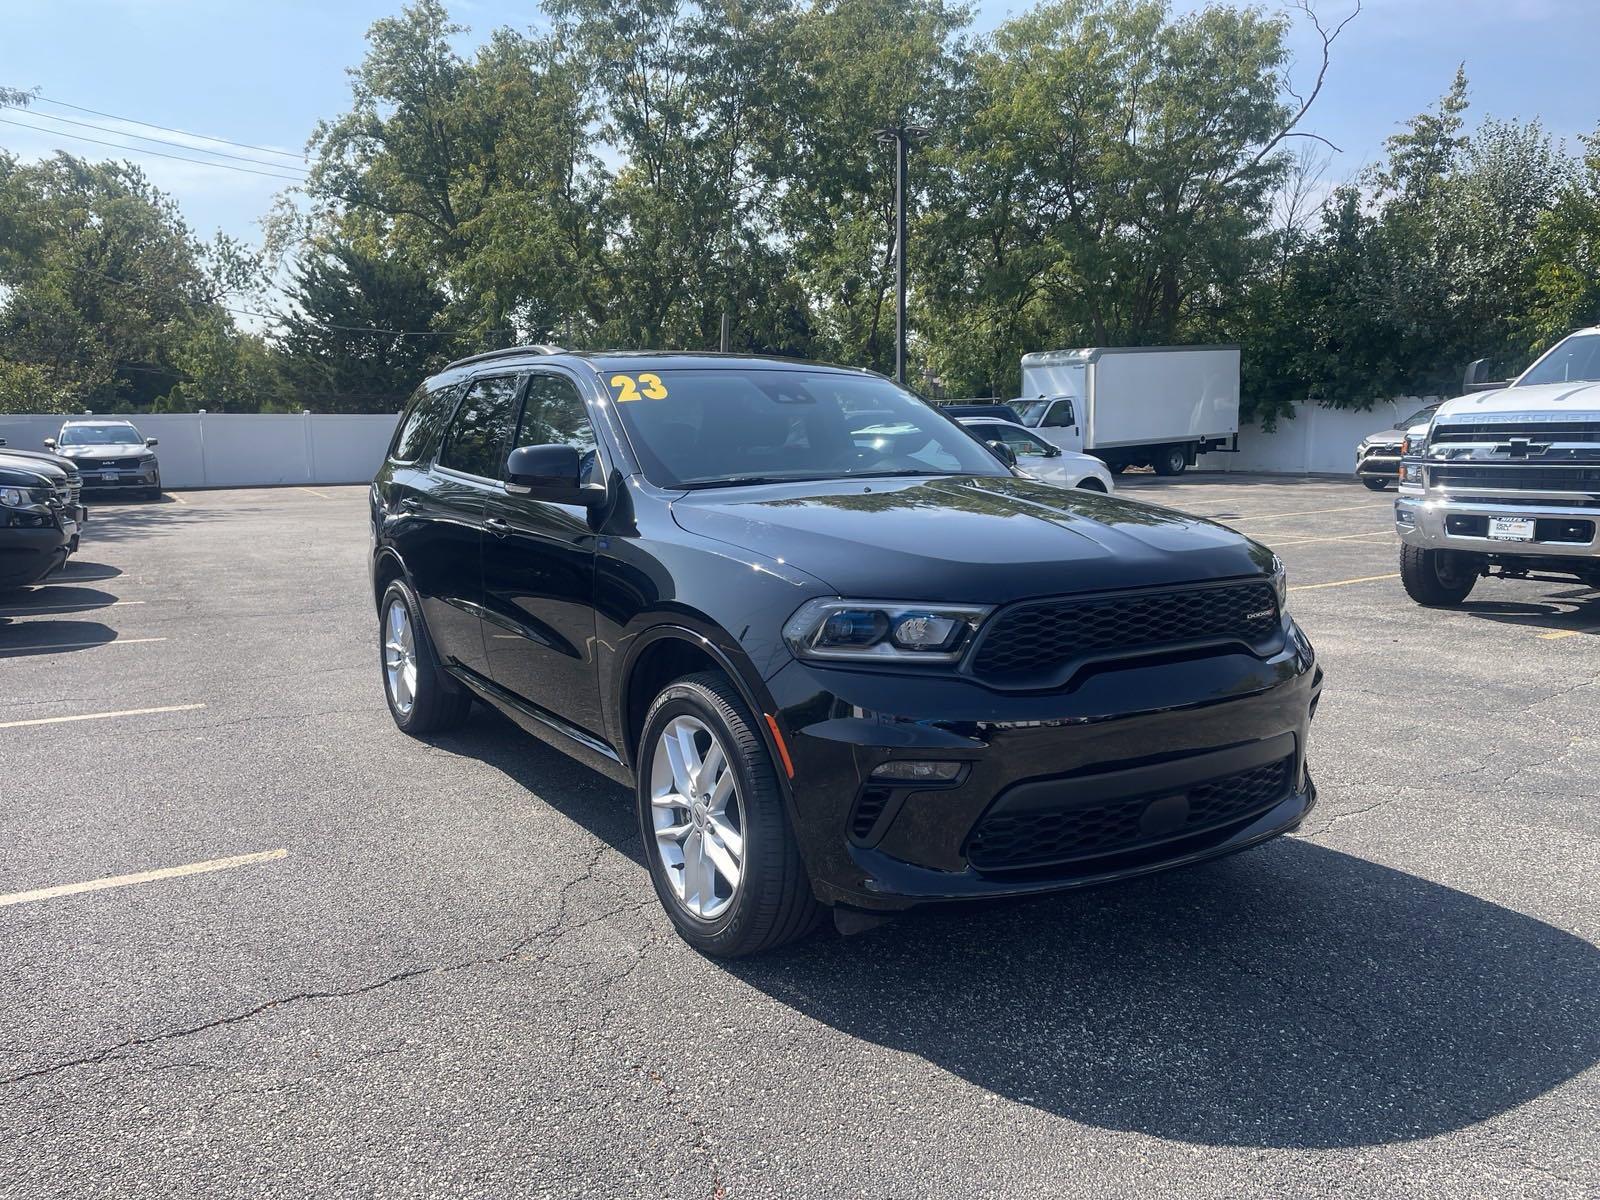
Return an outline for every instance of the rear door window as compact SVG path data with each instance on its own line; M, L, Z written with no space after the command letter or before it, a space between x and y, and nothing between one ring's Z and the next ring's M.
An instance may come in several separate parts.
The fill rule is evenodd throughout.
M438 443L439 436L450 416L454 403L461 393L461 385L453 384L427 390L426 384L415 393L401 416L389 457L398 462L416 462L425 458Z
M509 449L517 411L516 402L523 379L521 375L483 377L474 381L457 409L438 460L440 467L487 479L499 478Z

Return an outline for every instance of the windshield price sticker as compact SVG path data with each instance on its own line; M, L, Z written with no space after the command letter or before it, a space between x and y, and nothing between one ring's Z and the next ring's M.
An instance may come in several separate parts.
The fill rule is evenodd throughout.
M609 381L611 387L618 390L617 399L619 403L638 400L642 398L656 400L668 398L669 393L659 376L653 373L640 373L637 377L621 374L613 375Z

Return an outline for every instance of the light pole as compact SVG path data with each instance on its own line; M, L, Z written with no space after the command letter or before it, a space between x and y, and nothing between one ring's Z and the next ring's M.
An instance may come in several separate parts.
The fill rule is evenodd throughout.
M924 125L901 125L878 130L875 136L881 145L893 145L895 149L896 191L896 228L895 237L896 279L896 323L895 380L903 385L906 381L906 336L907 255L906 251L907 229L907 161L911 142L926 138L931 132L931 127Z

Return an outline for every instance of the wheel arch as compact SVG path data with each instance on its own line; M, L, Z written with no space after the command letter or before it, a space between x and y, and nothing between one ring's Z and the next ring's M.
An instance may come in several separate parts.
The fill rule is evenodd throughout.
M409 573L399 554L391 547L385 546L380 548L374 556L371 576L373 591L373 599L375 606L381 605L383 594L391 582L398 578L410 581Z

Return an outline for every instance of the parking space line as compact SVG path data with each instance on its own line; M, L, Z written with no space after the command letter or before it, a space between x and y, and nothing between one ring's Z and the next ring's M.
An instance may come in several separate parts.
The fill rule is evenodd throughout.
M28 606L16 606L0 611L0 616L10 616L15 617L48 612L97 611L104 608L143 605L147 601L139 600L119 600L108 603L99 603L87 602L79 604Z
M1270 514L1260 514L1231 518L1212 518L1225 523L1244 521L1280 519L1287 519L1301 516L1376 508L1391 508L1392 504L1382 503L1365 503L1356 505L1322 509Z
M173 493L164 493L174 502L181 505L185 505L188 503L179 496Z
M1394 536L1394 531L1389 529L1353 534L1322 537L1298 537L1272 542L1273 546L1287 546L1387 536Z
M273 850L129 874L5 895L0 895L0 907L4 907L149 882L190 876L281 859L288 855L286 847Z
M106 646L141 644L167 641L167 637L147 637L143 638L121 638L98 642L60 643L16 646L0 646L0 655L18 655L44 651L98 648Z
M1291 592L1337 587L1367 582L1394 579L1399 578L1399 572L1379 575L1353 578L1339 581L1291 586L1287 590Z
M1542 640L1556 640L1580 635L1600 633L1600 625L1589 627L1549 632L1536 635Z
M206 708L204 703L165 706L84 714L0 722L0 729L115 718L144 715L189 711Z
M306 486L300 489L322 498L330 500L336 498L313 487Z

